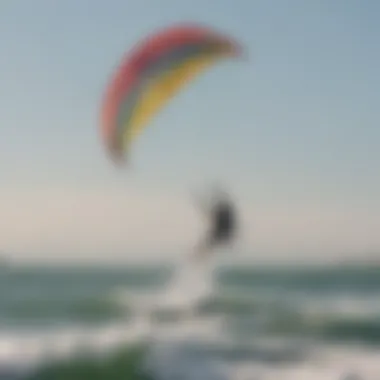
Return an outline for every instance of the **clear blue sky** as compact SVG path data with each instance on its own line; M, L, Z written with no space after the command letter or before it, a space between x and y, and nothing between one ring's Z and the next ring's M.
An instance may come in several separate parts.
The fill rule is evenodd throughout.
M7 194L0 202L6 204L10 216L0 223L14 232L14 239L5 239L5 248L26 252L31 239L24 239L25 245L17 245L14 241L29 229L15 217L33 189L44 189L47 198L41 212L46 214L45 222L51 218L46 205L61 201L65 189L73 195L98 190L103 197L115 202L115 191L122 192L132 186L137 194L147 188L151 198L166 193L179 195L210 178L223 179L239 196L246 209L258 210L248 227L260 232L260 219L266 219L267 239L257 236L259 251L278 251L281 246L271 246L269 240L277 240L268 231L282 218L278 231L291 224L294 215L298 215L294 226L307 224L309 216L313 219L307 241L294 246L301 250L317 246L319 237L323 247L341 251L351 245L355 249L352 231L363 230L356 247L380 248L376 233L365 235L380 220L380 148L380 76L379 23L380 5L379 1L229 0L128 0L69 0L60 2L47 0L4 0L0 7L0 33L2 40L0 65L1 129L0 186ZM181 20L205 23L234 36L249 49L250 61L242 63L231 62L220 65L193 83L163 110L135 144L131 172L117 172L107 160L99 140L98 127L99 106L107 80L124 52L142 37L156 29ZM328 221L334 226L330 213L339 214L343 232L335 239L322 230ZM44 246L43 237L32 247L37 251ZM81 240L72 236L71 250L79 250L75 242ZM40 236L52 235L41 224ZM61 241L51 238L50 250ZM108 243L98 244L105 249L113 243L110 237ZM321 209L331 210L319 217L315 216ZM289 233L296 240L297 230L295 226ZM347 228L347 214L351 224Z

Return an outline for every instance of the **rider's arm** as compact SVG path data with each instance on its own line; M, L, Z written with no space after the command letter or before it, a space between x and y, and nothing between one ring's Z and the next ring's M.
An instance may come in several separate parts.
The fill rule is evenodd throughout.
M194 196L193 198L196 205L198 209L200 209L203 214L209 216L212 211L212 203L211 205L209 201L208 203L204 197L196 196Z

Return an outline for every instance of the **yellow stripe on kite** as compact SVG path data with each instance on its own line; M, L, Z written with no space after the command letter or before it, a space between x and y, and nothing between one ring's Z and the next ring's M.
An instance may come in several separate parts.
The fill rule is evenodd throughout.
M123 142L125 147L129 146L134 139L141 133L144 127L163 106L182 88L192 79L198 74L200 74L219 59L225 56L225 54L203 55L187 60L173 69L163 75L160 75L151 82L143 93L136 106L130 119L124 127L124 131Z

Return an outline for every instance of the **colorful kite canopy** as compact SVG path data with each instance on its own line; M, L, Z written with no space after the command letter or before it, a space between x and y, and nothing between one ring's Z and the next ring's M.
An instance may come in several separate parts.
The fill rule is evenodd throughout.
M102 134L108 150L113 160L120 163L123 159L136 136L141 132L160 109L189 82L204 71L222 59L241 56L242 51L239 45L234 41L208 28L195 25L179 25L159 31L142 42L129 54L124 59L109 84L102 108L101 123Z

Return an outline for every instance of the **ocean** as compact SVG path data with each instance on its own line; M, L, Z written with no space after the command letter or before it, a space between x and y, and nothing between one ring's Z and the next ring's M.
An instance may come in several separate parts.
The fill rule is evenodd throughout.
M175 271L172 267L136 266L60 266L11 266L0 269L0 380L136 379L175 380L186 379L303 380L380 379L380 268L345 266L275 267L243 266L206 268L185 285L171 284ZM173 290L164 292L169 285Z

